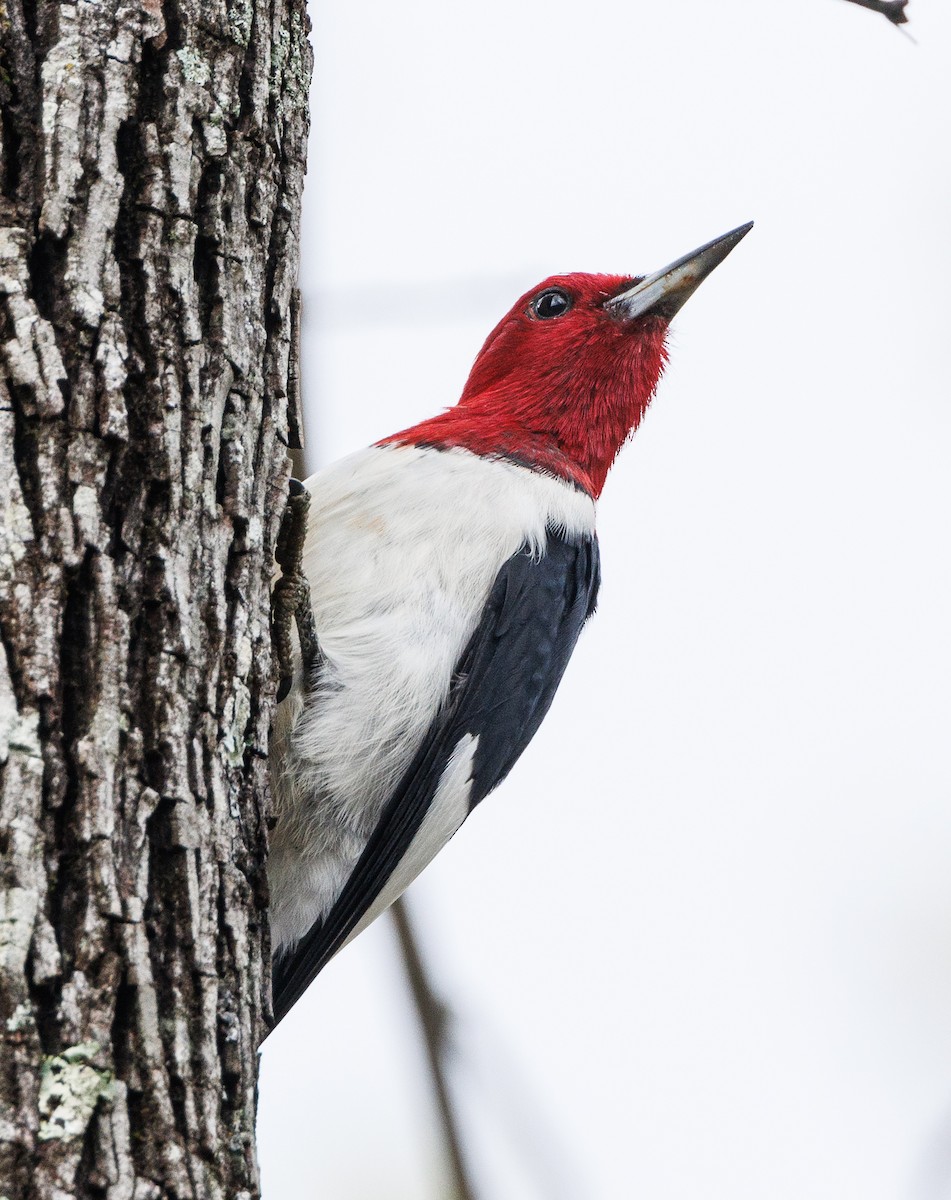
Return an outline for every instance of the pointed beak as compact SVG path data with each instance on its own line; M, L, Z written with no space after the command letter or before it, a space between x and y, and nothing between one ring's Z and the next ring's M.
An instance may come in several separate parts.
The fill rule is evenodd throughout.
M634 285L605 303L605 309L620 320L627 321L647 315L658 316L670 320L700 284L725 258L754 225L749 222L717 238L666 267L644 278Z

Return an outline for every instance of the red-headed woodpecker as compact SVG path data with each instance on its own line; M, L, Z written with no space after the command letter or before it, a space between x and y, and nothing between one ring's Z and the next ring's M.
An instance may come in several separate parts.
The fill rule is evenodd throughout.
M277 819L270 850L271 925L274 951L274 1014L279 1021L330 958L398 897L512 767L547 712L582 627L594 610L600 578L594 507L619 448L641 420L663 370L668 322L691 293L748 232L748 223L648 277L575 274L552 277L522 297L488 336L457 405L309 478L310 512L301 566L312 597L313 624L296 654L294 686L279 708L271 752Z

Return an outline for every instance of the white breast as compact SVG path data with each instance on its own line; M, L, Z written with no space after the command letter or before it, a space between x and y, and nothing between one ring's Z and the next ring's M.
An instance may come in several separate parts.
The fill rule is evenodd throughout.
M541 552L549 525L569 533L591 533L594 523L593 500L567 483L511 463L484 459L467 452L388 446L363 450L306 481L312 497L304 565L310 582L317 630L326 665L305 710L297 686L281 707L272 742L272 777L279 816L270 855L271 921L275 949L296 942L329 909L357 861L391 791L412 758L447 692L454 666L480 618L487 595L502 564L526 544ZM439 845L419 846L401 873L396 897L460 824L465 812L438 822Z

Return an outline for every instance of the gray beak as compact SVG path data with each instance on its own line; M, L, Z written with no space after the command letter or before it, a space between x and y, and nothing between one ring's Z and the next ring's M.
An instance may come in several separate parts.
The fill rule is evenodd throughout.
M650 315L671 319L705 278L718 266L753 226L753 222L749 222L710 242L657 272L650 275L605 303L605 309L620 320L627 321L638 317Z

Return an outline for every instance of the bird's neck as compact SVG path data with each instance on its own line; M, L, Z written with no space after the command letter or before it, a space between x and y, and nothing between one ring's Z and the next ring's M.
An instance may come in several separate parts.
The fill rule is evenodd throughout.
M638 425L650 401L665 360L663 327L653 339L642 338L635 353L619 370L616 358L602 366L587 360L582 371L546 371L544 379L512 374L479 391L472 386L479 379L475 369L457 406L389 438L384 443L406 443L446 449L460 447L480 456L508 459L559 476L597 499L620 447Z
M628 431L626 427L602 432L595 445L590 437L580 438L572 428L534 428L530 421L513 421L509 412L496 410L493 404L476 413L468 409L454 408L385 440L444 449L461 448L483 457L513 461L563 478L596 498L600 493L609 468Z

